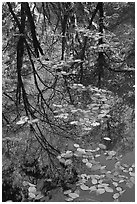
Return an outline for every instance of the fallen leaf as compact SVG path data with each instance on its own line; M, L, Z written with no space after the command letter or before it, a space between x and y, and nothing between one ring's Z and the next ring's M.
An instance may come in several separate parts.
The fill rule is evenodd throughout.
M90 192L97 190L96 186L92 186L89 188Z
M92 179L92 184L97 184L98 181L96 179Z
M124 190L120 187L117 187L116 189L117 191L121 191Z
M33 187L29 187L28 190L30 193L35 193L36 192L36 188L32 186Z
M119 193L115 193L113 196L114 199L116 199L121 195Z
M74 200L72 199L74 198L65 198L65 200L69 202Z
M74 147L79 148L79 144L74 144Z
M30 198L35 198L37 196L33 193L28 192L30 193L28 194Z
M105 189L104 188L100 188L96 190L97 195L98 194L102 194L105 193Z
M106 145L100 143L98 146L102 149L106 149Z
M83 164L84 163L88 163L88 159L82 159Z
M108 192L112 193L113 191L114 190L110 187L106 186L105 189L106 192Z
M73 193L69 193L68 195L72 198L74 199L79 197L79 194Z
M79 186L81 187L80 188L83 190L89 190L89 187L84 184L83 184Z
M68 194L72 192L72 190L67 190L63 192L65 196L67 194Z
M103 139L109 141L112 139L108 137L104 137Z
M86 165L87 167L91 168L92 167L92 163L87 162Z
M129 172L130 176L135 177L135 173L133 172Z

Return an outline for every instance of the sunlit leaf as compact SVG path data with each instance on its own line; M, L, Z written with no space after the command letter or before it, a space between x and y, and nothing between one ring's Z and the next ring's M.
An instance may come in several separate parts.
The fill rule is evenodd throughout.
M34 187L32 186L31 188L31 185L28 189L29 192L31 193L35 193L36 191L36 187Z
M106 183L100 183L102 184L98 184L98 188L106 187L110 185Z
M115 193L113 196L114 199L116 199L121 195L119 193Z
M69 201L67 202L73 201L73 198L65 198L65 201Z
M97 190L96 186L92 186L89 188L90 192L95 191Z
M130 166L129 171L133 171L133 168L131 167Z
M21 120L16 123L18 125L20 125L26 123L26 121Z
M104 188L100 188L96 190L97 195L98 194L102 194L105 193L105 189Z
M126 184L126 185L128 188L132 188L134 184L132 183L134 182L128 181Z
M106 160L108 160L112 159L112 156L108 156L107 158L106 156Z
M79 144L74 144L74 147L79 148Z
M27 181L23 181L23 186L25 186L29 185L29 182Z
M135 177L135 172L129 172L130 176Z
M116 187L117 192L118 191L122 191L123 189L120 187Z
M83 190L89 190L89 187L84 184L83 184L79 186L81 187L80 188Z
M120 179L119 182L119 183L123 183L125 180L124 179Z
M106 149L106 145L100 143L98 146L102 149Z
M38 119L34 119L32 120L28 120L28 123L33 124L31 123L36 123L40 120Z
M38 200L44 197L45 196L41 194L41 192L39 192L39 194L36 195L35 200Z
M134 184L135 184L135 177L130 177L130 181Z
M78 151L82 153L85 153L85 149L79 148L77 148L77 152Z
M114 190L110 187L106 186L105 189L106 192L108 192L112 193L113 191Z
M69 196L74 199L79 197L79 194L75 193L69 193Z
M96 179L92 179L92 184L97 184L98 181Z
M105 137L102 139L109 141L111 141L111 138L107 137Z
M33 193L29 192L29 194L28 194L30 198L35 198L37 196Z
M100 154L96 154L95 157L100 157L101 155Z
M69 159L65 161L65 164L66 166L72 164L72 160Z
M63 192L65 196L66 195L69 194L73 191L71 190L67 190Z
M84 163L88 163L88 159L82 159L83 164Z
M92 167L92 163L88 162L86 164L87 167L91 168Z
M107 153L111 156L117 155L116 154L116 152L114 151L110 151Z

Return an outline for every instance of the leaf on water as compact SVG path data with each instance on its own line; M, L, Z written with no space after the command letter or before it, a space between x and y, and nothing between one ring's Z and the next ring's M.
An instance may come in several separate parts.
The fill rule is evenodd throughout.
M130 176L135 177L135 172L129 172Z
M88 159L82 159L83 164L84 163L88 163Z
M23 186L25 186L29 185L29 182L27 181L23 181Z
M134 184L132 183L134 182L128 181L126 184L126 185L128 188L132 188Z
M98 185L98 188L106 187L110 185L106 183L102 183Z
M93 128L89 127L84 127L83 129L87 131L89 131Z
M72 160L69 159L65 161L65 164L66 166L72 164Z
M112 159L112 156L108 156L107 158L106 156L106 160L108 160Z
M95 150L95 151L99 151L100 149L98 146Z
M116 189L117 191L121 191L124 190L120 187L117 187Z
M111 141L111 138L107 137L105 137L102 139L109 141Z
M103 180L101 179L97 182L101 184L102 184Z
M37 119L29 120L28 123L30 124L35 123L39 121L39 119L35 118Z
M116 188L118 185L118 183L116 182L112 182L112 183Z
M105 189L106 192L113 193L113 189L110 187L106 186Z
M36 187L36 185L28 182L29 186L34 187Z
M113 196L114 200L115 199L119 198L120 194L119 193L115 193Z
M34 186L30 187L29 186L28 191L31 193L35 193L36 191L36 187L32 187Z
M112 174L115 176L119 175L119 173L120 172L116 171Z
M89 190L90 188L84 184L83 184L79 186L81 187L80 188L83 190Z
M122 163L123 166L127 168L129 165L124 163L123 165Z
M70 122L71 125L75 124L76 126L78 123L78 121L74 121Z
M79 144L74 144L74 147L79 148Z
M106 145L100 143L98 146L102 149L106 149Z
M129 171L125 169L121 170L126 173Z
M19 119L22 121L23 121L27 122L29 118L27 116L23 116Z
M96 158L101 156L99 155L101 154L96 154L95 156Z
M73 201L73 198L65 198L65 201L69 201L67 202Z
M116 154L116 152L114 151L110 151L107 153L111 156L117 155Z
M83 153L85 153L85 149L79 148L77 148L77 151Z
M131 167L130 166L129 171L133 171L133 168Z
M98 181L96 179L92 179L92 184L97 184Z
M96 190L97 195L98 194L102 194L105 193L105 189L104 188L100 188Z
M87 162L86 165L87 167L91 168L92 167L92 163Z
M114 202L119 202L119 199L115 199Z
M67 190L63 192L65 194L63 195L69 194L73 191L71 190Z
M21 120L19 121L15 124L20 125L26 123L26 121L23 121Z
M61 157L68 158L72 157L73 156L73 152L71 151L67 151L66 153L62 153L61 156Z
M41 194L41 192L34 198L37 200L38 200L44 197L45 196Z
M99 126L101 124L98 122L94 122L90 125L95 126Z
M135 177L130 177L130 181L134 184L135 184Z
M30 198L35 198L37 196L33 193L28 192L30 193L28 194Z
M69 193L69 196L74 199L79 197L79 194L75 193Z
M101 166L100 170L101 169L102 170L106 168L106 166Z
M120 184L120 179L116 177L112 177L113 181L119 181ZM122 183L124 180L121 180Z
M122 179L118 181L120 182L118 183L122 183L126 180Z
M92 186L89 188L90 192L95 191L97 190L96 186Z

